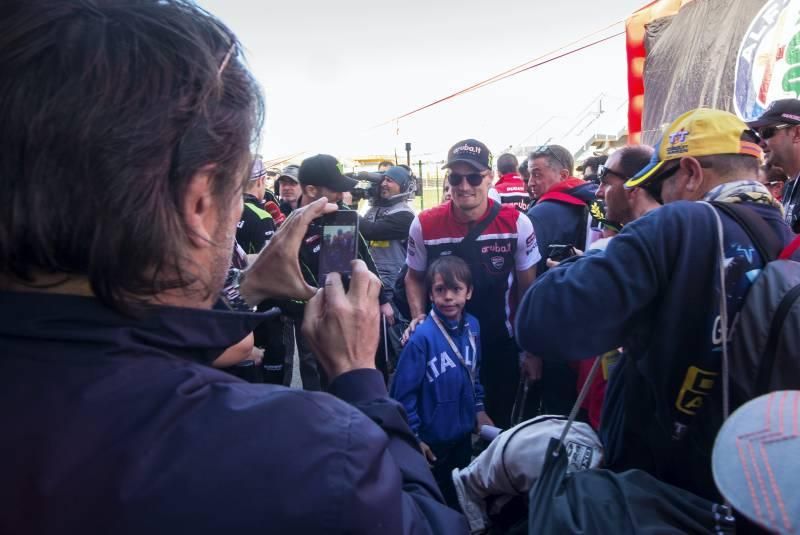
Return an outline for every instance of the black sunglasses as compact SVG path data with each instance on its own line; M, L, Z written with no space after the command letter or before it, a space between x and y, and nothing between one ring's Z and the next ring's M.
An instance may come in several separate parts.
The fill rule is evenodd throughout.
M448 181L451 186L456 186L460 185L465 178L470 186L475 187L479 186L483 182L484 176L480 173L476 173L462 174L451 172L448 177Z
M625 181L627 181L629 177L628 177L623 174L613 170L601 164L598 168L597 176L600 181L604 180L606 176L611 175L616 176Z
M778 131L783 129L790 128L797 125L782 124L782 125L767 126L759 129L758 134L761 139L766 140L771 138L775 136Z

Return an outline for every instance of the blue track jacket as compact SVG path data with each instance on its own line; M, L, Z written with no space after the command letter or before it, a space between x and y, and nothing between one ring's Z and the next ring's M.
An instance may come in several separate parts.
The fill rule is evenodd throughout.
M440 314L438 315L466 362L473 369L474 387L466 369L460 362L431 316L418 326L400 356L391 394L393 398L401 402L407 412L410 428L426 444L443 444L461 439L475 428L476 413L484 410L483 402L484 392L479 380L480 346L479 323L474 316L465 313L461 322L449 321ZM476 351L470 345L467 327L473 333Z

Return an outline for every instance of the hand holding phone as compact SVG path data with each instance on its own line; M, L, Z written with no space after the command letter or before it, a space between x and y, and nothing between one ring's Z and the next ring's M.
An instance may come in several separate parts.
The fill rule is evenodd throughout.
M548 258L556 262L560 262L564 260L573 256L577 255L577 252L572 244L550 244L548 252Z
M334 272L339 273L343 280L349 280L352 268L351 261L357 258L358 244L358 217L357 212L349 210L340 210L322 217L322 239L319 259L317 280L322 287L325 283L325 279L328 274Z

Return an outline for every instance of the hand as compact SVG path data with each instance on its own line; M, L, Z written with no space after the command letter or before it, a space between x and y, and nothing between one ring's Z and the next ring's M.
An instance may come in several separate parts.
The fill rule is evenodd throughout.
M561 262L560 261L556 261L549 258L547 259L546 260L546 266L550 269L559 266ZM584 255L584 251L581 250L576 248L572 248L575 252L575 256L580 256Z
M426 314L422 314L412 319L409 325L404 332L401 338L401 344L405 345L408 341L418 325L426 319Z
M421 441L420 442L420 448L424 456L431 467L437 459L433 452L427 444Z
M482 426L485 425L491 426L495 426L494 422L488 415L485 411L479 411L476 415L476 420L475 433L479 433Z
M393 308L391 304L387 302L387 303L380 305L380 310L383 315L386 319L388 325L393 326L395 323L395 317Z
M368 270L365 263L360 260L351 261L352 273L349 292L345 293L339 273L327 274L325 285L306 305L302 333L331 381L343 373L357 369L375 368L375 356L379 339L379 306L378 299L381 289L381 281Z
M268 298L300 299L305 300L315 295L315 289L307 284L302 276L299 260L299 249L311 222L315 219L327 213L335 212L338 206L330 204L324 197L306 206L294 210L244 274L239 291L248 304L258 304Z
M252 350L248 360L251 360L255 362L256 366L260 366L263 360L264 354L264 349L254 346Z
M539 381L542 377L542 362L541 358L532 355L526 352L520 364L521 373L530 381Z

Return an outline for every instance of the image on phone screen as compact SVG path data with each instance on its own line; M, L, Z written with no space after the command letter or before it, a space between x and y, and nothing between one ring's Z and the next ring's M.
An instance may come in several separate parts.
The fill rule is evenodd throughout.
M340 224L341 222L334 219L323 226L322 242L320 251L318 280L320 284L324 284L325 277L332 272L336 272L348 276L351 272L351 261L356 258L357 244L357 226L353 224ZM355 218L355 212L352 217Z

